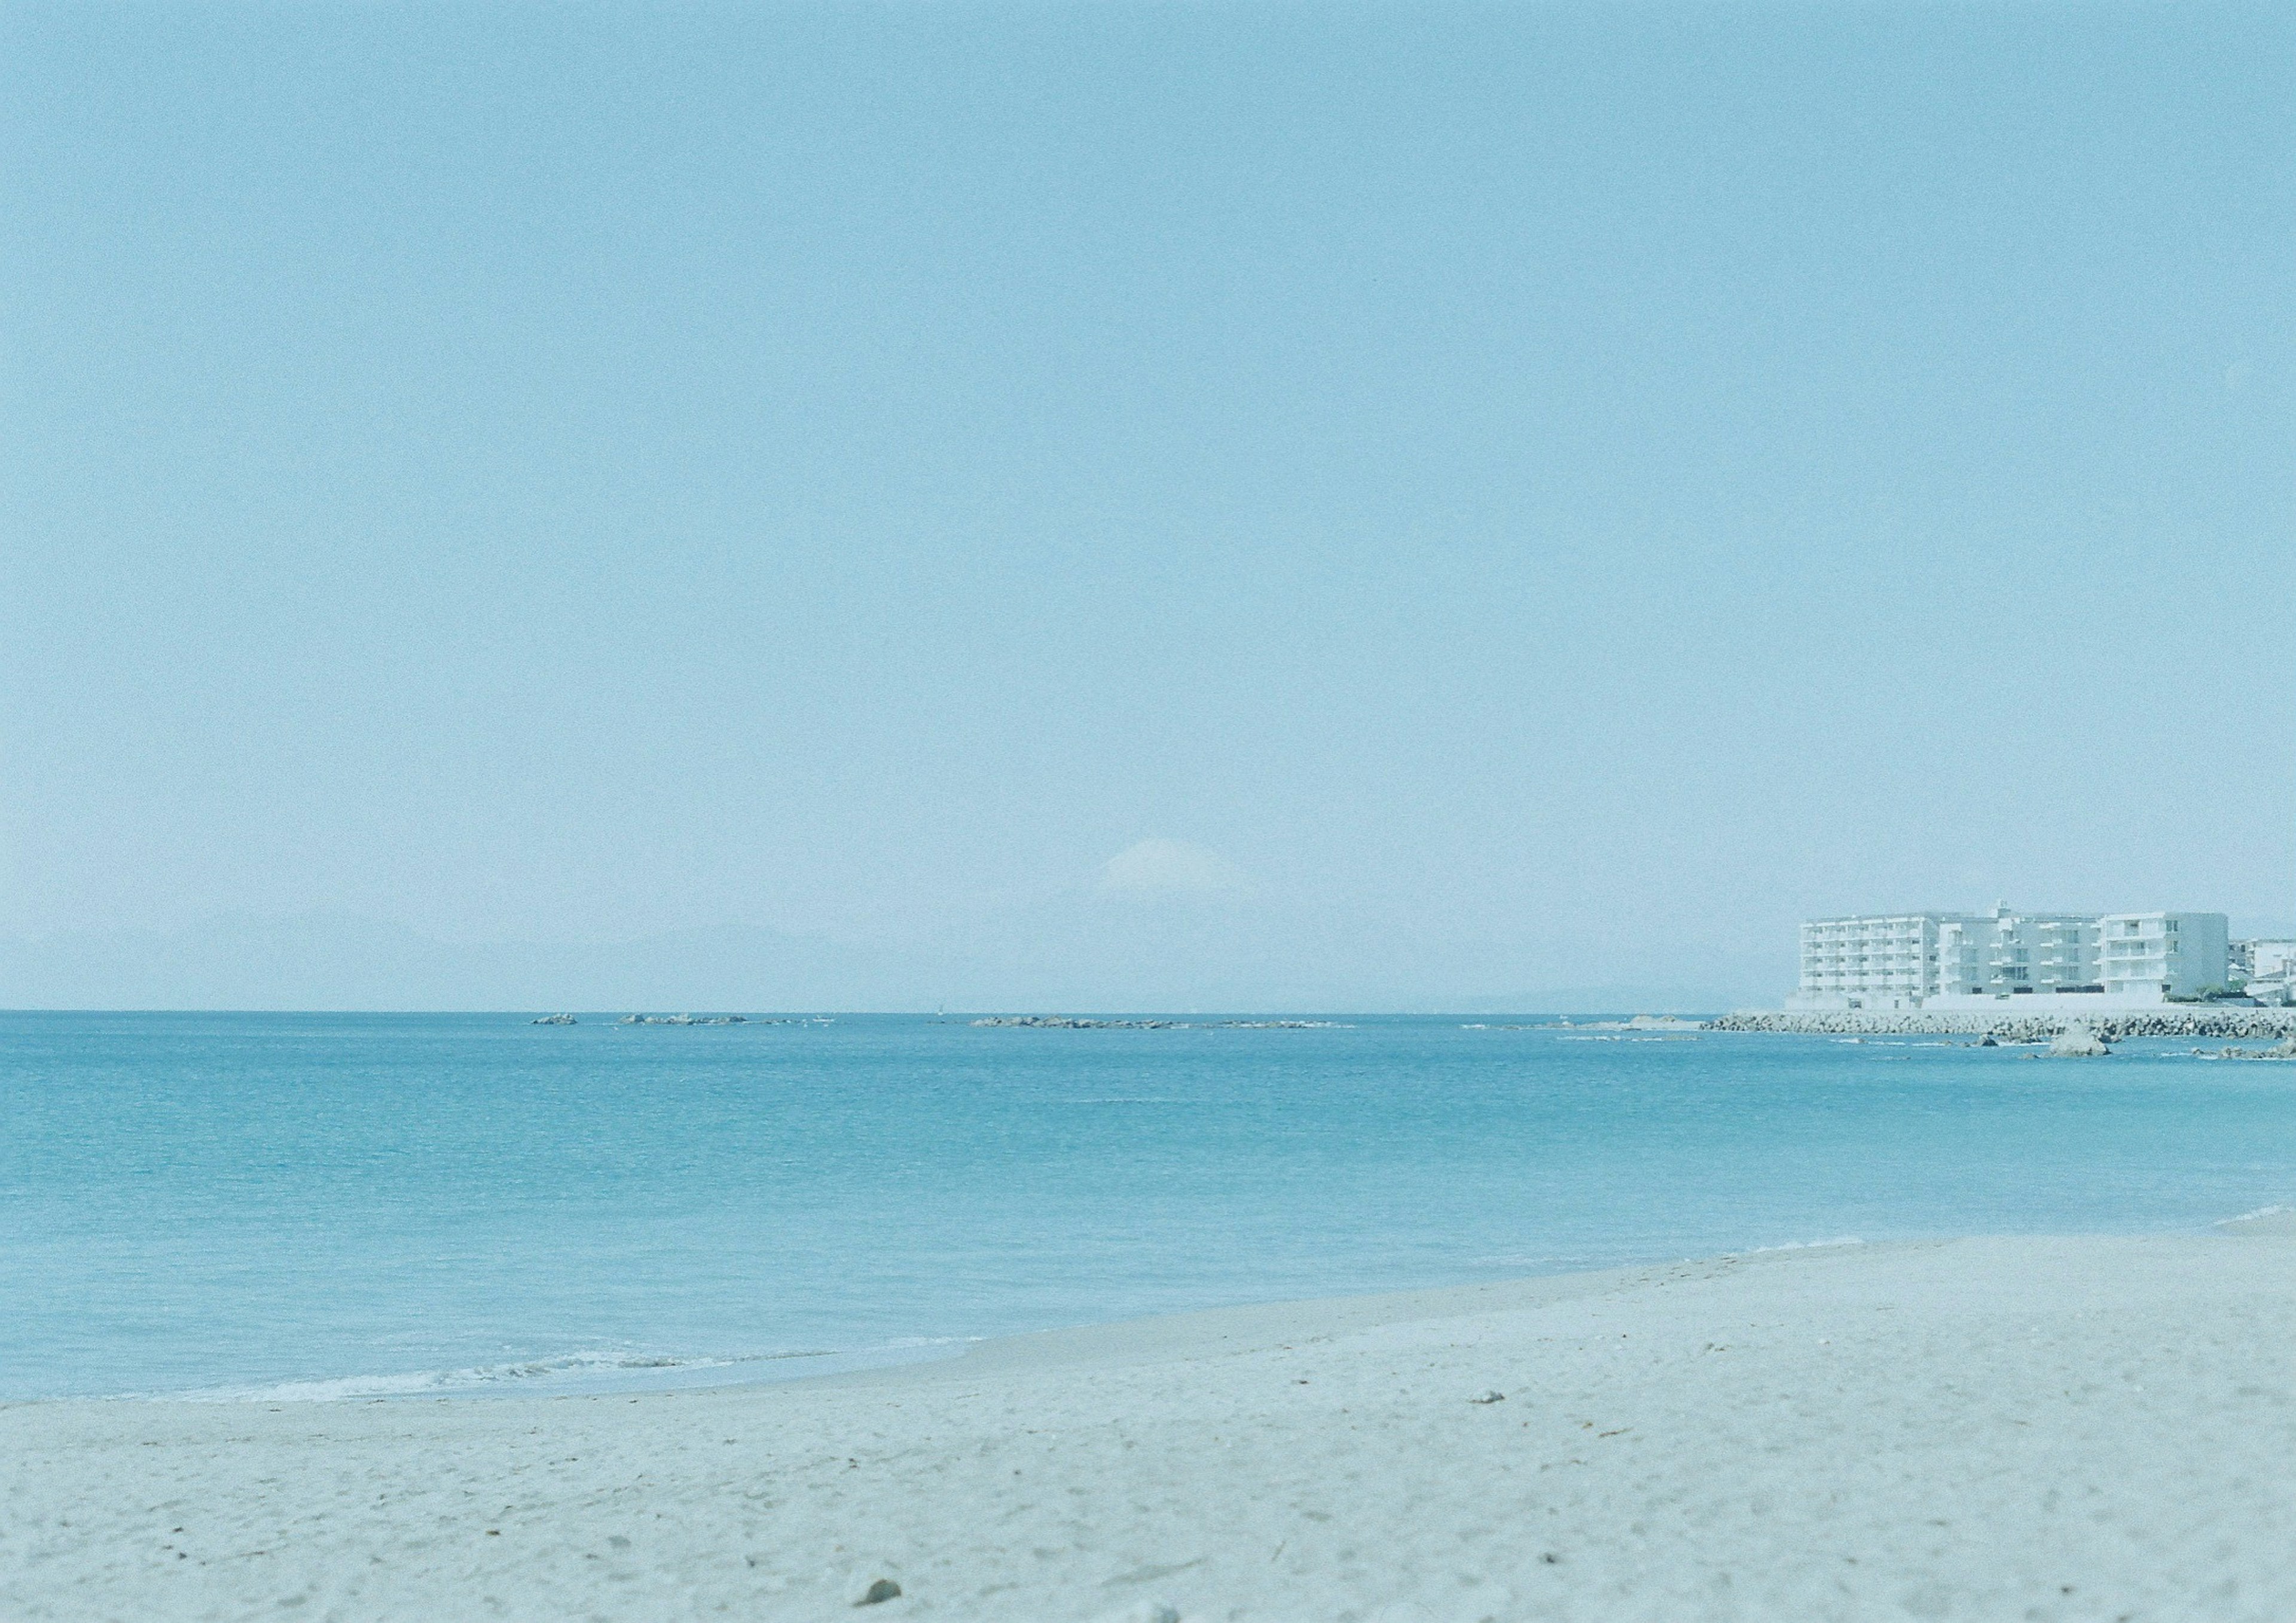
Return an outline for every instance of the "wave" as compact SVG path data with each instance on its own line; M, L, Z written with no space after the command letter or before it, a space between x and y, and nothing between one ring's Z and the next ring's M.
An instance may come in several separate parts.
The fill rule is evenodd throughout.
M906 1337L864 1348L819 1348L707 1357L685 1357L622 1350L592 1350L455 1369L285 1381L273 1383L124 1394L126 1398L152 1401L301 1403L416 1397L508 1393L527 1383L623 1389L676 1383L678 1376L807 1360L830 1360L833 1370L904 1361L930 1349L967 1345L977 1337ZM747 1379L766 1379L763 1370Z
M2281 1203L2263 1207L2230 1218L2218 1220L2213 1226L2226 1230L2247 1230L2275 1234L2296 1231L2296 1209Z
M827 1357L826 1350L704 1358L682 1358L669 1356L610 1352L585 1352L457 1369L284 1381L264 1385L222 1387L166 1394L144 1393L135 1396L172 1400L221 1402L319 1402L363 1398L399 1397L485 1389L529 1381L594 1378L651 1372L720 1368L775 1359Z

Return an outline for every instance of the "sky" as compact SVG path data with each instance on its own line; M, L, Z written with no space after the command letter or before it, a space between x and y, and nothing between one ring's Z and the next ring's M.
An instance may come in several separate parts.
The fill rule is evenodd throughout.
M1143 5L7 5L0 38L0 1005L490 1006L629 996L751 1007L1447 1008L1634 993L1719 1006L1785 991L1802 916L1905 908L2209 908L2246 931L2296 931L2296 13L2283 6Z

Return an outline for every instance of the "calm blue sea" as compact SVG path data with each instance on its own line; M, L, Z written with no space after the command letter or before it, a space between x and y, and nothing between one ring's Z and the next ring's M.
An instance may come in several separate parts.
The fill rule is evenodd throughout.
M561 1389L783 1376L955 1347L966 1338L1227 1303L1447 1283L1764 1247L1973 1233L2183 1229L2296 1198L2296 1067L2203 1062L2176 1044L2131 1045L2106 1062L2038 1062L2019 1050L1756 1035L1636 1041L1453 1018L1354 1018L1332 1029L1034 1030L901 1016L709 1028L529 1025L521 1015L0 1014L0 1398L179 1392L271 1396Z

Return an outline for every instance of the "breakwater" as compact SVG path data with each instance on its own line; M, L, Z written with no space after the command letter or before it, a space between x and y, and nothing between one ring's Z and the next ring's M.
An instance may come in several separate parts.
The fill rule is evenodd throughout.
M1338 1022L1291 1019L1283 1020L1186 1021L1155 1019L1113 1019L1047 1015L1005 1016L978 1018L970 1022L975 1028L1012 1028L1070 1030L1266 1029L1299 1030L1346 1029Z
M2085 1027L2108 1044L2139 1037L2285 1038L2296 1036L2296 1008L2172 1006L2159 1009L2101 1012L2095 1014L2011 1015L1982 1011L1825 1012L1751 1012L1730 1014L1705 1022L1709 1030L1844 1036L1886 1035L1990 1036L1997 1041L2046 1042L2074 1024Z

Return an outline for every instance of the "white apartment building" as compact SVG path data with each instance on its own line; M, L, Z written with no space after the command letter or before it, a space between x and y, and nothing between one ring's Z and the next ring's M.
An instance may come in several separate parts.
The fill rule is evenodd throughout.
M2224 914L2152 913L2108 915L2101 922L2103 934L2102 960L2104 989L2109 995L2140 994L2155 988L2164 996L2189 996L2204 988L2225 986L2228 974L2228 922Z
M1890 1010L1990 1006L1996 1000L2030 996L2079 999L2080 1007L2155 1004L2224 983L2226 976L2226 918L2214 914L2022 914L2002 905L1988 914L1922 913L1816 920L1802 924L1800 985L1787 1006L1810 1010Z
M2004 905L1988 915L1956 920L1941 927L1939 996L1988 997L2043 993L2100 992L2102 921L2092 915L2016 914Z
M1890 1009L1916 1007L1939 990L1939 933L1942 927L1960 915L1911 914L1807 921L1800 928L1800 989L1790 1007Z

